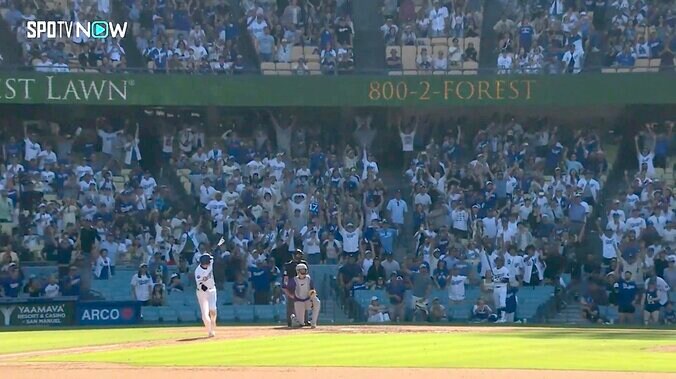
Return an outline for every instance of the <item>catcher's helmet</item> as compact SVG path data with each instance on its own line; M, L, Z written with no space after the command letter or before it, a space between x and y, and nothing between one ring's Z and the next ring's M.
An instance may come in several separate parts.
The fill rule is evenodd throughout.
M303 270L302 274L307 274L308 269L307 266L308 265L303 264L305 263L301 263L296 266L296 270L297 274L300 274L301 272L301 270Z
M204 254L199 257L199 261L200 265L206 265L212 262L212 257L208 254Z

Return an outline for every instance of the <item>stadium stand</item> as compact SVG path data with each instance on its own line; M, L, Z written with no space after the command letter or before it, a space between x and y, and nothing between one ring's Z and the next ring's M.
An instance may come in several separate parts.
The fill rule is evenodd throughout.
M478 71L478 60L481 43L480 35L482 23L482 2L473 0L465 2L448 2L417 0L405 0L398 7L392 2L387 2L383 9L385 21L380 30L386 43L385 59L390 75L408 75L423 74L446 75L476 75Z
M584 237L585 218L598 206L618 150L596 130L559 128L541 120L518 121L514 116L495 117L487 124L463 123L451 129L436 129L434 120L416 115L392 115L390 137L400 141L402 180L382 171L374 155L376 136L386 130L374 129L369 114L354 117L355 128L338 133L349 143L342 151L310 118L275 112L242 112L227 129L205 129L199 119L170 117L166 112L155 112L143 125L162 125L163 174L157 180L135 166L141 157L133 120L87 120L97 127L85 129L45 122L26 122L23 133L7 130L2 196L10 209L0 209L7 249L0 255L6 284L17 279L21 290L14 292L3 285L4 296L78 295L87 275L93 277L90 296L115 301L137 299L148 303L142 312L147 322L194 322L197 317L190 272L194 256L210 249L209 242L225 236L226 246L214 251L222 321L279 321L281 266L295 248L302 248L329 304L336 297L330 320L336 320L342 308L351 319L366 320L373 295L388 306L394 290L390 281L402 276L406 320L419 319L422 309L441 320L471 320L473 306L482 297L494 311L490 287L483 279L501 253L508 259L514 286L519 285L516 318L533 319L566 286L580 278L572 267L580 267L579 244ZM672 125L646 128L640 143L654 143L655 169L643 174L666 181L663 194L673 182L673 172L663 169L675 163L668 153ZM131 282L141 264L148 265L144 290ZM175 198L187 194L199 206L180 210ZM57 267L23 267L22 261L58 261ZM665 238L671 238L666 217L656 216ZM82 249L91 249L94 265L82 262ZM172 175L181 186L165 187L158 185ZM260 125L253 131L237 125ZM519 263L525 251L529 265ZM372 269L380 259L383 270Z
M22 51L23 64L41 72L95 72L108 73L137 71L191 73L287 75L350 74L357 68L352 44L355 32L350 1L325 2L317 0L271 1L246 1L208 5L196 0L186 4L134 2L83 1L72 4L64 1L48 1L37 7L35 1L13 0L0 3L0 14L14 35ZM385 71L393 75L476 75L482 70L506 74L578 73L588 71L611 73L669 72L674 71L674 1L657 2L529 1L502 0L495 6L504 12L492 25L483 25L485 14L481 0L454 1L404 0L397 2L386 0L382 7L383 22L380 31L360 38L382 38L385 45ZM96 18L129 23L130 38L124 40L109 38L102 40L79 38L33 41L26 39L25 20L59 20L90 21ZM480 58L495 56L495 60L486 66L486 61L479 65ZM481 54L482 37L490 40ZM486 29L497 37L484 37Z
M676 6L673 1L659 2L594 1L566 2L558 1L504 1L504 14L492 27L498 37L497 69L500 74L514 73L529 74L547 73L551 74L568 73L576 74L586 70L597 71L600 67L603 73L617 73L673 71L674 67L672 21L668 21Z

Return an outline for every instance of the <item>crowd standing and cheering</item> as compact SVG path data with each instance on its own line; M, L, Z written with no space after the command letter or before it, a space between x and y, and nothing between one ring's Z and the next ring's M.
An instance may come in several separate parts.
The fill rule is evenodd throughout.
M676 282L673 190L659 179L668 163L674 123L647 124L636 137L637 170L625 172L626 188L615 191L604 188L608 172L604 139L608 133L600 129L572 129L554 125L546 119L521 121L509 115L494 117L479 129L463 119L443 120L427 115L389 114L387 127L375 129L371 115L356 115L350 132L329 139L325 130L309 127L313 121L291 112L257 112L214 133L199 122L167 119L160 147L168 165L162 170L187 170L198 211L175 210L176 189L169 190L140 168L138 124L130 121L89 120L95 127L63 126L48 122L25 123L21 134L5 128L0 203L0 219L3 223L2 294L6 297L79 295L85 270L96 280L105 280L116 274L115 266L132 265L140 267L131 284L134 299L161 306L165 293L190 285L183 279L201 253L213 252L216 286L232 286L233 304L284 302L283 267L300 249L309 265L337 264L336 284L340 298L349 310L356 290L371 289L385 290L389 299L373 299L366 312L371 321L415 319L446 320L445 302L431 297L432 291L447 290L449 303L465 300L465 287L480 287L481 295L471 312L478 321L495 312L500 321L513 321L519 287L547 284L562 289L572 281L580 284L584 316L594 321L605 321L597 307L617 304L621 323L633 321L634 310L646 310L646 324L668 320L668 298ZM375 153L384 137L399 140L402 178L386 186ZM21 260L56 260L59 270L48 277L23 278ZM585 243L585 234L598 227L599 245ZM210 242L223 236L227 243L214 250ZM413 308L404 299L409 290L414 299ZM603 192L611 198L605 209ZM608 213L595 216L596 207Z

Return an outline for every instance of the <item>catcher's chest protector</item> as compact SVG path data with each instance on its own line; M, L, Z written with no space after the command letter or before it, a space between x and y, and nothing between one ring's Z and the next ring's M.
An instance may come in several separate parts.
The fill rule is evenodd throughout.
M311 279L309 275L306 275L306 277L302 279L298 277L293 278L296 282L295 296L299 299L306 299L310 297L308 292L312 289L311 286Z

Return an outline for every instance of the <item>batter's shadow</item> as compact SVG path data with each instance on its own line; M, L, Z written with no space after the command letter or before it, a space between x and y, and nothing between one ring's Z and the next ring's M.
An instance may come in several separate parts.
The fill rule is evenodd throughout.
M210 337L204 336L200 336L202 337L197 337L185 338L176 340L176 342L190 342L203 340L210 339Z

